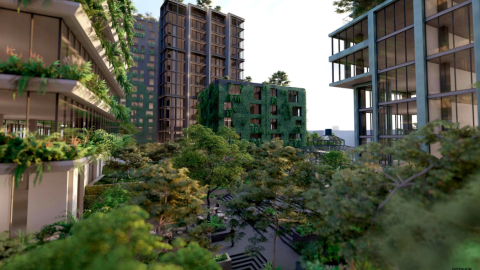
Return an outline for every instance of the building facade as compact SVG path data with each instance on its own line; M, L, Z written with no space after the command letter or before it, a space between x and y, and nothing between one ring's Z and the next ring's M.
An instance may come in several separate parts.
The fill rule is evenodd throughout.
M158 124L158 93L156 89L158 88L158 74L159 62L158 49L159 27L159 22L157 21L136 17L134 28L134 46L130 49L133 56L134 64L128 73L128 76L134 86L134 93L123 101L127 107L131 108L131 115L130 122L137 127L137 134L134 136L138 143L158 142L158 136L157 128Z
M279 138L291 146L302 147L306 145L306 89L283 86L271 85L229 80L217 79L201 92L198 96L198 114L197 119L198 123L211 128L216 132L222 126L235 128L240 137L253 142L259 145L272 139Z
M330 34L332 45L332 56L328 59L332 64L332 80L331 87L349 88L354 90L355 131L355 147L373 141L388 145L433 120L440 119L456 123L462 126L478 126L479 113L477 105L480 100L479 86L474 86L477 81L476 70L480 68L480 43L475 43L475 39L480 39L480 0L466 0L462 1L442 0L388 0ZM429 147L432 154L438 154L438 146L434 145ZM392 160L383 160L388 164Z
M96 94L91 81L86 82L64 77L65 73L54 73L64 67L90 62L94 80L108 88L108 93L119 99L125 95L119 84L97 34L93 29L93 25L80 3L71 1L52 1L46 6L40 0L21 6L11 1L0 1L0 59L2 63L0 71L0 128L2 133L13 133L22 138L27 132L34 133L39 137L59 132L62 139L67 139L67 131L83 127L92 130L101 129L118 133L118 126L114 128L116 120L109 105ZM12 237L19 231L31 233L40 231L43 226L50 224L67 212L76 217L81 217L83 209L83 199L85 186L101 175L103 161L86 158L75 160L52 161L46 166L41 180L37 181L35 173L25 171L16 188L13 182L12 173L18 164L0 162L0 231L9 231ZM115 30L107 24L103 29L105 38L112 43L119 40ZM17 86L24 77L28 77L28 82L21 92ZM30 65L30 76L24 76L25 65ZM4 63L16 63L15 68L10 65ZM32 75L34 62L36 74ZM54 64L55 68L48 69Z
M243 52L243 43L244 19L230 13L226 14L190 4L186 5L175 1L166 0L161 7L160 16L159 63L159 85L158 89L159 103L159 142L169 141L182 136L182 130L190 125L197 123L197 96L205 87L215 80L227 76L232 80L243 81L243 65L244 61Z

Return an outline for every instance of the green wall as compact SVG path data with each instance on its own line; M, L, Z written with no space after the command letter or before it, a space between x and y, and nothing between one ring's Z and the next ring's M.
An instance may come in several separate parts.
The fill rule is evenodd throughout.
M306 94L305 89L291 87L271 85L265 85L253 83L224 80L216 80L200 93L198 97L198 123L218 131L219 127L224 125L224 118L228 116L224 109L224 102L232 102L232 118L233 126L241 136L242 139L250 140L252 134L261 134L261 142L271 141L271 134L281 134L281 139L290 145L298 147L306 145ZM241 90L240 100L237 98L230 98L229 91L235 85L239 85ZM298 91L298 103L292 102L288 102L288 91ZM250 104L257 104L261 105L261 114L250 114ZM252 131L250 123L250 119L261 119L261 126ZM254 100L254 87L261 87L261 100ZM289 142L289 134L301 134L301 140L296 142ZM292 116L292 107L301 107L301 116ZM277 88L277 97L276 102L270 95L270 89ZM272 131L270 124L272 119L277 119L277 129ZM277 115L271 115L271 105L277 105ZM296 128L296 121L301 121L301 128Z

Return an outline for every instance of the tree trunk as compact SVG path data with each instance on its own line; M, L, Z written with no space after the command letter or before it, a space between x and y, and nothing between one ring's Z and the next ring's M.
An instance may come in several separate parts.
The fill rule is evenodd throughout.
M207 208L210 209L210 195L212 191L209 189L208 188L207 195Z

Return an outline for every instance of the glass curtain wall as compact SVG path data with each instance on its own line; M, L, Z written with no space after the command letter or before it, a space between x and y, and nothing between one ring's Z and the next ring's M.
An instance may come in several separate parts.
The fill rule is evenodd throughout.
M363 74L369 72L369 61L368 48L363 49L338 60L332 62L332 82L335 82L343 80Z
M378 120L379 141L385 146L390 146L398 139L418 129L417 120L416 87L415 52L415 44L413 22L413 0L401 0L393 3L383 9L378 11L376 15L377 21L376 29L377 37L378 90L379 95ZM393 165L396 163L393 155L382 157L382 164L389 165Z
M426 18L427 44L427 74L429 106L429 121L440 119L452 123L458 123L459 127L472 126L478 126L476 91L474 84L477 80L475 66L475 56L473 46L474 40L473 35L472 4L467 1L454 1L448 0L438 1L426 0L425 5ZM439 145L430 145L430 152L436 156L440 156ZM434 15L451 8L451 11L440 16Z
M372 86L367 86L356 89L358 92L358 99L359 105L358 103L359 112L358 110L359 116L359 122L360 128L359 126L360 133L359 131L360 138L359 145L365 144L368 142L373 140L373 107L372 90Z
M350 27L338 34L332 37L332 55L333 55L353 46L364 41L368 39L368 18L361 21Z
M186 14L186 7L170 2L166 5L163 5L161 9L161 25L162 29L160 35L162 41L161 46L161 61L159 99L159 138L160 142L169 141L181 136L181 131L183 128L186 120L184 115L185 111L184 102L188 92L186 88L186 54L185 50ZM205 24L202 25L199 18L198 24L192 25L192 29L196 29L196 33L205 33ZM169 45L169 36L173 42L179 42L184 44L179 46L175 43Z

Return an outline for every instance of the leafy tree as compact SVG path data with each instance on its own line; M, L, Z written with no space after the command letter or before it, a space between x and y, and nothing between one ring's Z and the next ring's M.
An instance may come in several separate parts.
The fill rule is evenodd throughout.
M342 151L331 151L322 155L321 160L322 164L328 165L334 169L347 167L351 162L351 159Z
M282 86L289 86L290 82L286 73L287 72L282 71L278 71L274 73L273 73L271 77L269 77L269 79L268 83L270 84Z
M173 245L163 243L161 238L150 233L152 226L145 221L148 217L148 213L137 206L127 206L115 209L108 213L98 213L74 225L71 237L65 239L52 241L28 252L0 262L1 269L53 269L70 269L74 270L93 269L121 269L175 270L190 269L195 270L208 269L217 270L221 269L214 261L211 253L192 242L186 248L184 241L174 241ZM192 258L196 258L196 264L192 264Z
M246 82L252 82L252 77L251 76L247 76L245 79Z
M171 158L180 154L182 147L181 143L178 141L168 141L162 144L152 143L150 143L145 145L141 147L141 150L147 154L145 155L153 161L157 162L167 158Z
M240 141L237 134L233 128L221 127L216 135L211 129L200 125L194 125L184 130L185 139L183 143L183 150L179 156L173 158L175 167L180 168L188 168L187 175L207 188L207 206L210 207L210 194L214 191L221 187L231 186L238 182L244 170L242 165L249 161L250 157L247 153L248 142L244 140Z
M144 156L142 152L138 147L134 146L128 146L114 153L114 157L124 162L122 162L115 160L108 160L105 165L107 169L116 170L120 170L126 172L130 175L130 171L140 169L147 167L152 160L149 158Z
M221 6L215 6L214 10L220 12L221 10Z
M187 176L188 170L184 168L180 169L175 169L170 161L166 161L158 165L152 165L144 169L137 172L136 176L142 184L133 186L131 191L138 196L132 198L132 203L140 206L147 211L154 220L157 225L158 233L161 234L165 231L166 226L173 226L182 227L192 223L196 219L197 215L203 211L201 206L202 202L200 198L204 193L198 182L192 179Z
M207 9L212 8L212 0L197 0L197 6L203 7L203 8Z
M53 241L24 254L16 256L7 262L2 269L83 269L138 269L142 266L141 262L135 260L136 256L155 256L152 250L170 250L171 246L161 243L161 239L150 234L151 225L143 221L148 217L147 213L135 205L114 210L107 214L99 213L73 226L72 231L72 236L66 239Z
M94 202L92 208L85 213L84 218L88 218L92 214L99 212L106 213L125 204L130 200L131 196L131 192L124 188L120 185L114 185L113 187L105 190L100 196L97 201Z
M381 3L385 2L385 0L337 0L339 1L334 1L333 5L337 8L336 9L335 12L339 14L350 13L352 13L352 18L356 18L361 15L368 11L372 8Z
M292 169L295 163L303 160L299 154L299 150L289 146L285 146L283 142L277 139L271 142L265 143L259 147L253 145L250 150L253 160L248 167L248 176L249 182L241 185L237 190L238 197L230 201L227 206L231 216L241 217L243 221L232 218L231 224L236 223L243 224L248 221L252 226L258 229L266 231L269 224L273 224L276 231L274 238L272 265L275 270L276 253L276 246L279 230L280 223L289 223L298 221L298 214L294 206L288 203L279 203L278 199L291 197L296 192L290 180L289 173ZM258 209L266 209L262 212Z
M309 146L313 145L314 141L315 140L319 138L319 137L318 133L314 132L308 132L307 135L307 146Z
M136 126L134 124L130 123L120 123L119 129L119 133L123 135L134 135L138 132Z
M360 163L358 167L340 170L335 173L328 188L321 190L311 189L303 194L310 211L321 212L320 218L316 217L312 220L318 234L324 238L330 246L338 245L340 250L339 254L348 262L369 260L376 268L388 269L387 265L402 269L418 269L407 267L408 263L398 261L407 258L414 266L417 259L426 261L416 264L427 269L435 269L433 259L443 252L445 260L453 260L453 252L462 245L475 250L477 244L464 242L462 237L457 237L458 242L452 242L450 238L443 237L449 233L448 226L458 226L458 235L469 235L474 227L460 226L450 220L450 224L442 223L436 208L445 210L450 203L456 204L455 194L461 190L474 190L474 187L466 188L467 180L480 169L480 130L469 127L458 128L458 124L451 124L440 121L435 121L426 125L416 132L411 134L396 142L393 147L383 147L375 142L359 148ZM424 145L438 145L441 157L436 157L423 150ZM389 156L402 166L393 167L381 166L381 159ZM407 253L416 250L419 257L414 259L398 255L399 248ZM458 207L447 214L443 213L446 217L461 213ZM429 252L425 251L429 247L434 248ZM417 242L407 244L411 239ZM472 220L476 220L476 216L472 214ZM421 215L422 219L414 220ZM468 225L470 220L464 220ZM441 222L435 226L434 222Z
M227 75L225 76L221 79L230 80L230 77Z

